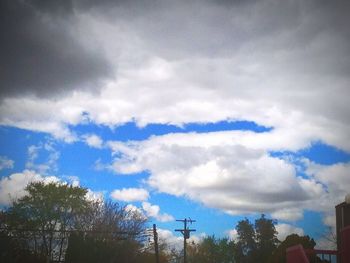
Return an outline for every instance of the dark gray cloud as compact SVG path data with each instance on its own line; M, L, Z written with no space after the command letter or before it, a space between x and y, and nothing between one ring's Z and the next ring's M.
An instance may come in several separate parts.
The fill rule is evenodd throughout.
M123 1L103 0L99 1L87 0L56 1L50 0L18 0L12 1L6 0L1 2L0 25L1 34L0 95L4 96L31 93L42 97L79 88L92 89L100 81L111 75L112 65L118 65L118 52L125 54L131 49L137 65L144 60L143 54L172 60L198 58L211 59L228 59L264 61L266 67L271 66L295 74L346 76L350 73L350 27L346 26L350 23L350 2L345 0L325 1L292 1L220 0L167 1L153 0ZM97 35L97 41L104 43L107 57L99 51L83 48L79 39L75 34L75 17L86 13L89 20L94 22L101 34L92 34L89 41ZM103 33L107 24L109 33Z
M94 88L98 82L111 75L111 69L107 60L99 50L89 50L83 47L75 35L74 28L74 9L71 1L29 1L3 0L0 5L0 96L22 96L28 94L45 97L66 92L72 89Z
M233 57L242 49L250 47L254 56L256 52L267 53L298 50L305 48L313 41L323 41L318 36L325 35L334 38L337 43L350 40L350 28L346 25L350 24L350 2L342 0L328 1L300 1L296 0L286 1L267 0L263 1L218 0L168 1L117 1L105 0L101 2L87 1L76 1L75 6L99 15L99 19L104 19L123 28L124 32L129 32L142 39L142 48L167 59L175 59L187 57ZM343 57L349 49L345 47L328 46L325 52L334 51L333 57L337 59Z

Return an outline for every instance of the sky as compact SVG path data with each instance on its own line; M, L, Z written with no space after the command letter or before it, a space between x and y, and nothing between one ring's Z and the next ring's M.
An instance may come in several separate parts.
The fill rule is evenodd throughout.
M209 235L236 237L235 225L246 217L253 221L263 213L278 221L277 230L281 240L290 233L310 235L322 246L330 245L323 238L329 227L335 227L334 206L343 201L350 188L350 52L350 1L253 0L151 1L27 0L5 0L0 3L0 173L0 206L4 208L15 198L23 197L25 184L32 181L62 181L88 188L91 197L110 199L142 212L159 228L160 236L172 243L181 238L173 230L182 226L175 219L191 218L196 220L194 239Z

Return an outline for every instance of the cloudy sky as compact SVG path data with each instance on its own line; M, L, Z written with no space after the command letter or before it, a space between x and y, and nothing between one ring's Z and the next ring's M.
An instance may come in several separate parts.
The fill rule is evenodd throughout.
M172 231L180 226L173 220L188 217L198 220L195 226L198 232L220 236L234 235L233 229L238 220L247 217L253 220L262 213L278 220L281 239L289 232L305 233L319 239L334 222L334 206L343 201L350 188L350 44L350 1L247 0L157 1L100 1L78 0L66 1L6 0L0 2L0 205L7 206L11 199L23 195L23 187L32 180L55 180L66 181L89 188L91 194L111 199L141 210L162 229L165 237L175 238Z

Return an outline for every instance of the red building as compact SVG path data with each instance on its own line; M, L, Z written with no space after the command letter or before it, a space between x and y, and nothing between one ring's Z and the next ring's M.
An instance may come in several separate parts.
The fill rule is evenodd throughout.
M307 255L310 254L322 255L322 259L326 255L330 259L335 255L338 263L350 263L350 194L345 197L345 202L339 204L335 206L336 214L336 224L337 246L337 250L306 250L300 245L294 246L287 249L287 263L309 263Z

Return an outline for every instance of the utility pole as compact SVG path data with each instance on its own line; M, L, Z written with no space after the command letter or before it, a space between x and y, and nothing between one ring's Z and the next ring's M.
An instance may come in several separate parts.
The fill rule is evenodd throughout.
M191 223L196 222L196 220L188 219L184 218L186 219L176 220L176 221L185 223L184 224L184 229L175 229L175 231L180 232L183 234L184 240L184 261L182 262L186 263L187 262L186 253L186 240L189 239L190 235L190 232L197 231L194 229L190 229L187 227L187 223L193 224Z
M156 224L153 224L153 229L154 243L155 251L156 263L159 263L159 257L158 242L158 234L156 228Z

